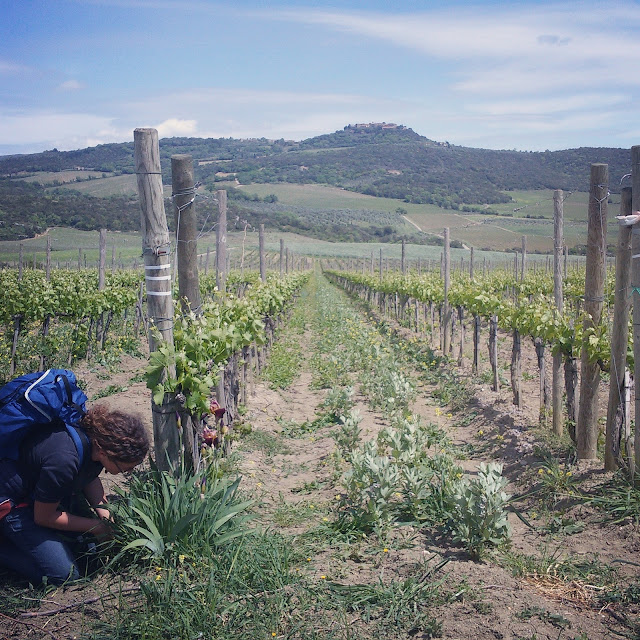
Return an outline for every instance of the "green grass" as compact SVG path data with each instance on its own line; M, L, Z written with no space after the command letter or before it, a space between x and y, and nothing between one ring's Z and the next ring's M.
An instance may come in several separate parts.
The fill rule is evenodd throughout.
M96 179L104 179L108 174L99 171L81 170L65 170L67 171L38 172L34 174L20 179L26 182L37 183L43 185L53 184L54 182L63 183L75 182L77 178L81 180L86 180L90 177Z
M82 266L84 266L84 258L86 254L87 266L94 267L99 259L99 232L78 230L64 227L55 227L50 230L52 257L52 263L54 268L58 262L62 268L69 262L71 268L76 268L80 249L82 254ZM131 265L135 259L141 265L142 240L139 233L129 232L107 232L107 267L111 268L112 248L116 247L116 261ZM13 262L18 260L20 243L23 245L24 257L25 262L31 264L35 253L39 266L46 257L47 238L44 234L39 237L20 241L0 241L0 260L4 261Z

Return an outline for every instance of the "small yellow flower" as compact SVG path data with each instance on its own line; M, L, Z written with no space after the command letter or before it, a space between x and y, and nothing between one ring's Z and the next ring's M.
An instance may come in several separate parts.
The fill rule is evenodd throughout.
M277 633L276 635L276 632L272 632L272 637L276 637Z
M179 562L182 563L183 563L186 557L184 554L180 554L179 557Z
M452 413L447 413L446 416L447 418L451 419L453 417Z
M261 481L260 483L259 481L256 486L259 487L263 486L262 485Z
M544 469L540 468L538 471L538 474L544 474Z
M325 581L326 577L325 575L321 575L320 577L323 581L324 579Z
M307 561L310 562L311 560L311 558L309 557L307 557Z
M384 548L383 551L383 553L388 553L389 551L389 549L388 548Z
M157 576L156 574L156 581L158 581L162 579L162 577L159 573Z
M481 429L477 431L477 434L480 436L484 435L484 431Z

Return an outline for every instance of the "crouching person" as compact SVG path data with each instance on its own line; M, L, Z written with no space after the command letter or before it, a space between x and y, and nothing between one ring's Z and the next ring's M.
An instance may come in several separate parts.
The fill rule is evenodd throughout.
M86 414L76 429L83 446L80 452L69 431L60 421L44 424L31 430L21 443L17 460L0 459L0 565L20 574L35 585L45 580L50 584L61 584L69 580L78 580L81 576L70 541L81 534L91 534L100 542L112 537L109 511L105 508L106 496L99 475L103 469L110 474L126 473L141 463L146 457L149 447L149 439L140 417L119 411L113 411L102 405L95 405ZM98 517L88 517L72 513L73 498L82 493Z

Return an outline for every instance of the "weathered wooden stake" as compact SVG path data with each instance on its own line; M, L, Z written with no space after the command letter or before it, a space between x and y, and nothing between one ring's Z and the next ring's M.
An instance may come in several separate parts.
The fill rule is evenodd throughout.
M636 424L634 442L635 469L640 469L640 429L638 425L640 418L640 393L638 393L638 377L636 369L640 362L640 258L636 257L640 255L640 225L635 225L632 231L632 282L633 325L634 377L636 383L635 408ZM640 145L631 147L632 170L632 212L640 212Z
M98 288L100 291L104 290L105 286L106 251L107 229L100 229L99 236L99 266L98 273L99 275Z
M585 338L581 358L581 377L577 432L577 453L580 460L597 459L598 423L598 413L597 408L600 377L600 364L590 360L588 346L589 329L600 325L604 299L604 267L606 250L607 205L608 193L608 164L591 164L591 179L588 212L589 212L584 305L585 316L583 325Z
M172 179L172 194L174 206L174 215L176 230L177 252L177 264L179 292L182 313L187 315L190 311L197 315L202 314L197 255L197 223L195 207L195 192L192 156L187 154L176 154L171 157ZM185 445L194 444L187 441Z
M628 339L628 321L631 309L631 249L632 227L621 222L618 231L618 240L616 252L614 313L611 346L610 387L607 414L605 450L605 470L612 471L623 464L621 457L623 436L628 426L625 422L628 412L625 406L625 380ZM632 189L628 187L622 189L620 211L620 216L630 216L632 209Z
M563 242L563 190L555 190L553 198L554 206L554 299L557 314L562 315L563 311L563 293L562 264ZM562 366L562 352L553 355L552 376L552 424L553 432L558 436L562 435L563 429L562 400L563 399L561 370Z
M444 235L444 288L443 315L443 325L441 334L443 339L441 347L442 351L445 356L449 355L450 345L450 333L449 329L451 321L451 314L449 300L448 298L450 285L450 261L451 257L450 250L450 232L449 228L444 228Z
M226 190L216 190L216 196L219 210L218 223L216 230L216 283L219 292L226 292L227 241L227 194Z
M147 286L148 312L150 322L159 333L161 339L173 346L173 305L171 287L170 240L165 211L158 138L157 130L148 128L134 129L134 153L138 192L141 210L142 249L145 267L145 278ZM180 457L179 450L179 436L176 414L178 406L172 394L165 394L162 405L157 405L152 401L154 444L156 463L160 469L167 470L178 465ZM154 334L149 333L150 352L155 351L158 345ZM169 365L168 375L175 377L175 369ZM149 280L148 277L165 276L165 280Z
M284 274L284 241L281 237L280 242L280 247L279 264L280 276L282 277Z
M266 282L267 278L266 267L265 253L264 238L264 224L259 224L259 260L260 276L262 283Z

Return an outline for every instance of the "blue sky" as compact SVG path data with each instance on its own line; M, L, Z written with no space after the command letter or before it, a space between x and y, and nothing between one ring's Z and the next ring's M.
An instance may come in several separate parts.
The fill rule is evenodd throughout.
M131 141L135 127L156 127L161 137L176 136L303 139L332 131L357 122L383 121L401 123L434 140L490 149L550 150L587 146L629 147L640 143L640 2L460 2L353 0L294 2L179 0L0 0L0 154L77 149L102 143Z

